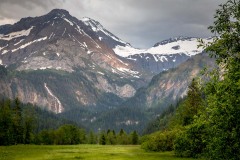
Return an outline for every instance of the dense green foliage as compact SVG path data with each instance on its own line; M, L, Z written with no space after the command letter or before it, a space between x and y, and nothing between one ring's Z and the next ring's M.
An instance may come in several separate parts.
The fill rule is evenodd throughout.
M218 65L215 70L205 72L203 76L207 77L208 81L200 81L200 86L195 79L189 87L187 97L178 108L169 123L168 131L164 132L154 133L142 144L152 147L144 147L151 150L162 151L164 149L157 149L151 146L160 146L172 139L170 138L165 138L170 132L180 128L182 128L181 132L175 135L173 145L176 155L187 157L202 157L215 160L223 160L227 159L232 160L240 159L240 121L239 117L240 113L240 45L240 0L228 0L226 4L220 5L220 9L216 11L214 26L209 27L212 32L218 35L213 41L205 45L206 51L216 58L216 61ZM157 140L160 143L154 144Z
M180 131L181 133L181 129L174 129L176 130L166 131L162 131L156 132L152 134L147 136L145 140L144 140L142 144L142 148L148 151L172 151L174 147L174 141L176 137L177 133L178 135Z
M39 133L35 136L34 143L37 144L45 144L49 145L52 144L63 145L81 144L86 143L86 134L84 129L81 129L73 125L64 125L55 130L44 130Z
M20 101L16 98L14 101L8 100L1 100L0 103L0 145L7 145L23 143L25 144L29 144L31 140L31 136L33 132L33 121L34 119L31 110L22 110Z

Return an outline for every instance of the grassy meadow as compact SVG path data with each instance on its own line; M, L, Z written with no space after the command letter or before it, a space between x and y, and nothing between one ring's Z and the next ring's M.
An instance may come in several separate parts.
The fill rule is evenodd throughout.
M66 159L66 160L70 159L97 160L192 160L185 158L178 158L174 156L173 152L165 152L161 153L151 152L146 152L139 147L141 146L112 146L108 145L104 146L100 145L48 145L50 146L42 145L16 145L12 146L0 146L0 160L62 160Z

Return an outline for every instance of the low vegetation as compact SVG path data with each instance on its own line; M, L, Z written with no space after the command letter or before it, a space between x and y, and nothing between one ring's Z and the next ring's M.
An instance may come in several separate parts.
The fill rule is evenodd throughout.
M111 146L113 145L104 145L106 146L99 145L60 145L56 146L52 145L44 146L46 145L16 145L12 146L0 146L0 159L7 160L39 160L43 160L72 159L95 160L153 160L192 160L188 158L179 158L175 157L173 152L155 153L157 152L146 152L139 147L138 145L134 146L127 145L121 146L117 145Z

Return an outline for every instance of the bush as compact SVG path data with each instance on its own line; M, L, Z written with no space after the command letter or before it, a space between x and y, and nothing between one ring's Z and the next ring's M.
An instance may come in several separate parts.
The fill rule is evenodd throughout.
M146 150L147 151L172 151L174 149L173 145L174 147L173 143L176 137L177 133L181 131L180 129L175 129L175 130L159 132L156 132L148 136L142 144L142 148Z
M182 132L176 136L176 138L174 142L174 150L176 155L182 157L194 157L196 158L202 156L203 153L206 148L206 138L207 136L205 126L204 124L200 124L196 123L187 127L186 131Z

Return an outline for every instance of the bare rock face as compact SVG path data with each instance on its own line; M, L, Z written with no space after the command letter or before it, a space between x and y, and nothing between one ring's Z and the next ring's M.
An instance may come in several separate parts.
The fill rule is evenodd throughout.
M116 89L119 96L125 98L129 98L133 96L135 96L133 95L137 92L136 91L131 85L127 84L125 84L125 85L121 87L117 86Z
M204 66L208 66L209 68L213 68L215 64L213 59L209 58L207 54L203 53L195 56L178 66L177 68L166 71L155 76L147 87L141 90L138 90L133 97L129 100L130 104L126 104L126 106L129 105L135 104L135 106L146 107L156 107L156 106L161 108L168 107L171 103L176 102L179 98L183 98L186 95L188 86L191 82L193 78L195 78L200 75L200 71L202 70ZM204 77L200 78L204 79Z
M106 91L104 92L109 92L113 93L122 98L127 98L131 97L135 94L136 90L135 91L134 87L129 84L126 84L122 86L117 86L119 85L109 83L108 80L101 76L97 76L98 83L97 88L98 86L98 89Z
M12 99L13 99L16 97L18 97L23 103L27 103L31 102L33 104L41 104L41 106L56 113L60 113L64 111L64 109L61 103L58 99L47 86L47 84L43 84L46 86L44 86L46 90L47 94L41 93L40 93L30 84L26 81L23 80L22 82L21 80L14 78L16 79L11 80L11 82L1 81L0 85L2 89L0 92L0 94L4 95ZM5 91L10 91L6 93Z

